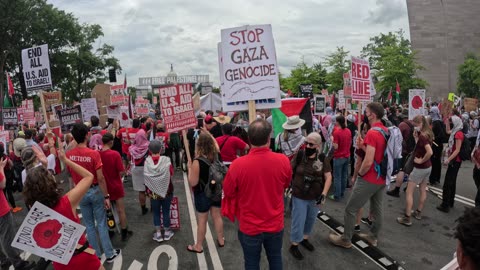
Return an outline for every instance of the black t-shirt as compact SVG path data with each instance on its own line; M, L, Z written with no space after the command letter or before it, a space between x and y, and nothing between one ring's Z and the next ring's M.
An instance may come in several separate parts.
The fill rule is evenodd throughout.
M215 138L222 136L223 136L223 135L220 124L218 122L217 125L216 125L209 131L213 136Z
M204 188L208 181L209 173L210 166L202 160L198 159L196 159L199 163L200 168L199 175L199 180L197 185L193 188L194 190L194 194L196 194L204 192Z
M319 171L313 170L313 165L316 159L304 158L304 151L300 150L297 157L301 160L297 166L293 179L292 186L292 195L299 199L306 200L315 200L322 194L325 182L324 174L332 171L329 158L324 160L322 169ZM307 192L304 191L305 183L304 177L307 176L313 179Z

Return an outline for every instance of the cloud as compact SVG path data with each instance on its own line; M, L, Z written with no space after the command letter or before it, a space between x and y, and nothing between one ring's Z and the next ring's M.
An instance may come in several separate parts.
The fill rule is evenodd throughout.
M217 49L221 29L249 24L264 24L268 23L272 25L280 72L285 75L303 58L307 64L324 61L326 55L334 51L337 46L343 46L354 55L359 55L362 47L368 43L369 38L383 32L394 31L402 28L408 32L408 20L406 12L406 4L399 0L388 0L394 4L387 4L373 0L361 0L362 7L359 0L307 0L303 1L291 0L228 0L210 1L186 0L171 1L159 0L118 0L114 2L106 0L47 0L60 9L73 13L81 23L99 24L103 27L104 36L98 43L107 43L115 47L114 55L118 58L123 70L127 75L129 85L136 86L139 77L156 76L164 76L169 72L171 62L178 75L208 74L214 85L219 85Z

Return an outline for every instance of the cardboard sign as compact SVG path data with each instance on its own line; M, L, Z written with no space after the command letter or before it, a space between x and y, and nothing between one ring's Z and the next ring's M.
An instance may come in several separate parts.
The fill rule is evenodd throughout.
M343 86L344 96L347 98L351 97L352 92L352 88L350 72L348 72L343 74L343 82L344 82Z
M170 133L188 129L189 128L193 128L197 125L197 121L194 110L192 97L193 91L191 84L176 84L178 85L163 87L159 88L160 100L161 106L166 132Z
M441 114L443 118L450 117L453 111L453 106L454 106L453 102L448 100L444 100L441 104L440 108Z
M463 104L466 112L477 111L478 107L478 99L472 98L464 98L463 100Z
M279 74L276 58L276 54L271 25L254 25L225 29L221 30L221 49L219 49L222 68L220 73L222 94L222 98L229 102L233 102L263 99L276 99L280 90L278 73Z
M413 118L417 115L425 115L425 89L410 89L409 92L409 120L413 120Z
M52 110L52 105L58 104L62 104L62 95L60 91L54 92L45 92L41 91L40 96L42 104L42 110L44 113L44 118L46 123L51 127L55 126L59 126L60 124L55 113Z
M48 48L48 44L44 44L37 47L27 48L29 49L23 49L21 53L22 55L23 74L27 91L38 90L51 89L52 87L49 58Z
M170 221L171 223L170 228L176 230L180 229L180 214L179 210L178 197L174 196L172 199L170 209ZM161 220L161 225L163 228L163 217ZM160 212L160 216L163 216L162 213L161 209Z
M70 131L73 126L77 123L82 123L82 114L81 107L82 106L78 105L76 106L62 109L57 111L57 114L60 121L62 127L62 131Z
M136 114L140 116L144 116L148 115L149 111L149 106L148 108L149 100L147 99L142 98L144 97L137 97L137 99L135 101L135 108Z
M326 104L326 100L325 96L321 95L315 95L315 99L314 97L315 102L314 111L314 115L320 115L325 113Z
M90 121L91 117L94 116L99 117L99 116L96 99L94 98L87 98L81 100L81 105L82 117L84 120L85 121Z
M84 226L69 219L37 201L30 210L18 230L11 245L16 248L23 250L52 261L66 265L72 257L75 249L80 238L85 230Z
M17 108L3 108L3 112L2 110L3 115L3 119L4 129L7 130L14 130L17 128L18 124Z
M369 62L366 60L354 57L352 57L351 62L351 73L352 95L353 100L363 101L367 100L370 101L371 95L371 83Z

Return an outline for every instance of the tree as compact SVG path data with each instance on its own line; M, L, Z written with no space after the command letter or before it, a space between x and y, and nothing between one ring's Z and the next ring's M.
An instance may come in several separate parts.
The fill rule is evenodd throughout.
M458 69L459 73L457 87L459 93L464 94L468 97L476 98L480 97L480 59L474 54L471 53L466 55L464 63L460 65Z
M303 59L291 71L290 76L285 78L280 73L280 80L281 88L285 90L291 90L294 95L299 93L301 84L313 84L313 93L318 93L327 86L325 77L327 72L320 63L316 63L312 65L312 67L307 66Z
M391 32L370 38L370 43L363 47L361 57L369 59L370 67L374 73L375 88L379 91L381 91L383 96L387 96L390 89L395 89L397 80L401 88L401 98L406 99L408 94L408 89L421 89L426 87L426 81L417 77L417 71L424 68L415 60L416 52L412 51L410 41L404 37L404 32L400 30L396 32Z
M326 81L330 84L328 88L330 93L338 90L343 89L343 74L350 70L350 60L348 59L349 51L345 51L344 46L340 47L337 47L336 51L330 54L326 57L325 64L329 70L326 76Z

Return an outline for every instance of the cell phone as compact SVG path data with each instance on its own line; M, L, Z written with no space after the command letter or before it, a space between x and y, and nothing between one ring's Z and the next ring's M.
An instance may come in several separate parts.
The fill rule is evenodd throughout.
M197 126L198 128L202 128L204 125L204 118L200 118L198 119L197 120Z

